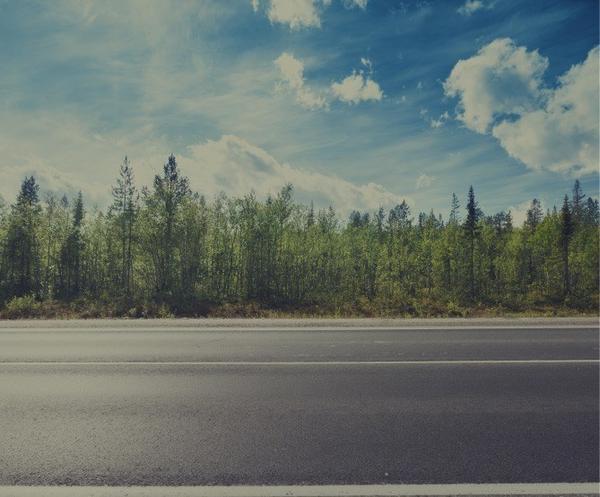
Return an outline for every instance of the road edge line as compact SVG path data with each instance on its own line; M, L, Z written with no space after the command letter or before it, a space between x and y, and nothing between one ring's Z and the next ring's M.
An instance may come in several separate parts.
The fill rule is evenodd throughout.
M496 483L492 484L437 484L409 485L399 484L355 485L253 486L38 486L0 486L0 497L72 497L76 496L97 497L236 497L390 497L444 496L525 495L600 495L600 483Z

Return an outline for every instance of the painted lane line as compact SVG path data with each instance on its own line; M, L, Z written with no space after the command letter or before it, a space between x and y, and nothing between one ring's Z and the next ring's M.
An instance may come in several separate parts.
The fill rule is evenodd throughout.
M599 495L599 483L518 483L516 484L459 484L437 485L322 485L291 486L130 486L111 487L107 486L0 486L0 497L73 497L77 496L100 497L233 497L358 497L456 496L527 495Z
M508 365L531 364L600 364L600 359L542 359L538 360L425 360L385 361L0 361L0 366L130 366L256 366L375 366L383 366L406 365L415 366L438 365Z

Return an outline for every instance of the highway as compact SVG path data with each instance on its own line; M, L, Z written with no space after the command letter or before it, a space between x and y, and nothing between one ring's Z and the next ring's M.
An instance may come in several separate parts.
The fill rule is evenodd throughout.
M599 349L597 324L562 327L549 320L547 326L512 326L356 327L259 327L145 326L143 322L123 326L109 322L103 327L70 326L14 327L5 323L0 328L0 485L200 485L417 484L598 482Z

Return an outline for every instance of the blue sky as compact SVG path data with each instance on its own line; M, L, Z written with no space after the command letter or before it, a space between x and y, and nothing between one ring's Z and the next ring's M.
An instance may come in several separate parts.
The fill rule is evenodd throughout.
M371 210L407 199L415 211L433 209L446 215L452 191L463 198L472 183L485 212L511 209L519 221L531 197L541 198L547 208L559 202L578 177L588 195L598 196L598 2L593 0L545 1L477 0L437 1L333 0L233 0L221 1L151 0L58 0L52 1L0 0L0 146L4 163L0 167L0 192L10 203L23 175L35 173L44 189L70 193L82 189L89 202L105 206L120 161L126 153L132 161L140 184L148 183L172 151L195 189L211 198L220 191L239 195L253 188L260 196L277 190L287 181L294 183L299 200L335 205L342 215L353 207Z

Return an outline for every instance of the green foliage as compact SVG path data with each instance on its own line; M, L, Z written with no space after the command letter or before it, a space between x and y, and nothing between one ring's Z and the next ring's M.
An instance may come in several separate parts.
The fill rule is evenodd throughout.
M42 306L40 302L36 300L35 296L31 295L25 295L20 297L15 296L7 302L2 312L2 317L8 319L35 317L39 316Z
M38 234L38 229L41 211L38 194L39 188L33 176L24 178L20 191L8 217L6 234L3 243L2 265L0 272L2 293L5 300L12 298L30 294L38 295L40 290L40 256Z
M533 200L523 227L513 226L511 212L484 216L470 187L463 216L459 215L459 200L453 193L447 222L432 212L413 215L406 201L387 211L354 212L343 223L332 208L318 210L294 202L291 184L262 202L252 192L238 199L221 195L212 201L190 191L188 181L179 171L175 157L170 157L150 189L138 195L130 162L126 157L119 170L109 211L86 211L81 193L70 202L47 194L41 206L35 179L26 178L11 209L0 203L0 300L2 317L51 316L125 316L135 318L209 315L226 316L330 315L335 316L461 316L523 312L557 312L598 310L598 202L584 195L576 183L571 203L566 198L561 210L543 214L539 201Z

